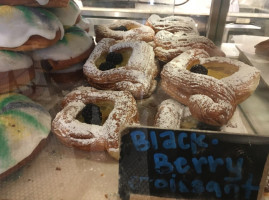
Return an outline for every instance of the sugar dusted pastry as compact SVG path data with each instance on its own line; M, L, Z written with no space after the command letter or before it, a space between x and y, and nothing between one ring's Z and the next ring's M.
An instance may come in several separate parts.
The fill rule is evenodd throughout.
M13 93L7 93L9 94L0 95L0 142L1 146L0 151L0 178L5 177L24 165L37 154L46 143L46 140L50 132L51 126L51 117L49 113L40 105L34 102L25 96Z
M175 58L164 66L161 75L161 85L163 90L172 97L183 104L189 107L192 116L200 121L213 125L220 126L227 124L233 115L237 104L241 103L253 93L257 86L260 78L260 71L253 67L238 61L223 57L210 57L204 50L194 49L185 52Z
M5 5L12 5L10 6L19 5L27 6L40 7L66 7L68 4L69 0L0 0L0 4Z
M167 31L163 30L164 31L159 31L155 36L154 40L155 46L154 51L158 59L164 62L168 62L185 51L196 48L205 50L210 56L219 56L224 57L225 55L212 41L205 37L194 34L186 34L183 32L171 33Z
M155 78L158 71L156 61L155 63L153 48L145 42L141 41L131 41L117 42L113 39L105 38L98 43L84 66L84 73L91 86L101 89L122 90L130 91L134 96L137 99L148 97L154 90L156 86L156 82Z
M56 44L44 49L37 50L33 52L33 56L34 60L41 61L41 64L44 70L49 72L59 70L65 69L75 64L86 61L93 49L94 45L93 38L89 36L87 32L77 27L73 26L65 29L65 33L64 38L56 43Z
M58 113L52 123L52 130L61 141L68 146L70 146L89 151L101 151L106 150L113 157L117 159L119 158L119 132L126 126L138 123L138 115L136 101L130 93L126 91L117 91L99 90L89 87L80 87L67 95L62 102L63 109Z
M97 25L94 28L96 39L97 42L104 38L111 38L117 40L137 40L149 42L152 41L155 34L153 30L149 27L132 20L116 20L118 21L109 24L105 24Z
M28 51L36 49L44 48L50 46L54 44L63 37L64 33L63 26L57 17L53 14L45 9L20 6L12 6L2 5L0 8L0 50L24 51Z
M238 109L236 109L232 117L228 122L227 124L220 127L218 126L214 126L206 124L197 120L193 118L189 110L190 109L177 101L173 99L168 99L166 100L165 100L159 105L157 113L155 117L155 123L154 125L161 128L178 129L194 129L214 131L218 131L236 133L247 133L246 127L244 125L240 117L240 113L239 113Z
M154 14L152 14L148 19L145 24L146 25L152 28L155 32L156 33L162 30L165 30L172 33L179 32L183 32L187 34L194 34L198 35L199 34L197 29L195 21L193 19L189 17L177 16L173 16L163 17L163 18L158 15Z
M33 63L31 57L19 52L15 52L3 50L0 50L0 94L15 90L23 86L27 85L30 81L34 79L35 75Z

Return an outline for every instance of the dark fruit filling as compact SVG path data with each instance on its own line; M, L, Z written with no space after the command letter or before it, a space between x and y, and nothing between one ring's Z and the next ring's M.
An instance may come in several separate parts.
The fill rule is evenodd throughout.
M110 52L106 57L106 62L110 62L114 64L115 65L119 64L123 61L123 57L122 54L114 52Z
M197 127L197 129L202 130L207 130L216 131L220 131L220 127L207 124L202 122L198 122Z
M85 123L90 124L101 125L102 123L102 115L100 109L97 105L93 104L87 104L83 109L82 111L82 115L84 119Z
M128 31L128 29L124 26L121 26L117 27L111 30L120 31Z
M200 74L207 75L208 73L208 71L203 65L197 64L193 66L192 66L190 70L191 72Z
M99 70L104 71L112 69L116 67L116 65L110 62L104 62L100 64L99 69Z

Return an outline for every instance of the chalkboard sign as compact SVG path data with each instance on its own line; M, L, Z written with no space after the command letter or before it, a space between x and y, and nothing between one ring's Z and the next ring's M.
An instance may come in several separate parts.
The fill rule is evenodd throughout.
M202 199L256 200L257 198L260 185L269 150L269 138L260 136L231 134L182 130L172 130L149 128L128 128L123 133L121 139L121 147L119 173L119 194L122 200L128 200L131 194L137 194L154 196L171 198Z

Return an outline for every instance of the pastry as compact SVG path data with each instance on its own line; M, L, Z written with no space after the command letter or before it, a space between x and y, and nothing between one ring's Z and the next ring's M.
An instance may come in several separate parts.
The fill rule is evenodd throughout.
M0 0L0 4L5 5L12 5L10 6L19 5L29 6L38 7L66 7L68 3L69 0Z
M13 91L23 86L28 84L30 81L34 79L35 75L32 59L28 56L22 53L9 51L1 50L0 51L0 93L5 93L11 91Z
M258 55L269 56L269 39L264 41L263 41L259 43L254 46L255 50L255 53Z
M245 64L239 61L223 57L211 57L204 50L194 49L185 52L175 58L164 66L161 75L161 85L163 90L169 95L184 105L188 106L193 117L205 123L217 126L226 125L233 115L236 105L240 103L250 96L256 88L259 82L260 76L260 71L253 67Z
M49 76L57 83L62 85L61 86L64 84L75 84L82 80L84 80L83 68L84 62L82 62L71 66L67 68L62 70L58 70L49 72Z
M198 35L199 34L197 29L195 21L193 19L189 17L177 16L171 16L165 17L163 18L158 15L154 14L152 14L147 20L145 24L146 25L152 28L155 32L156 33L162 30L165 30L172 33L179 32L183 32L187 34L194 34Z
M168 62L185 51L196 48L205 50L210 56L219 56L224 57L225 55L212 41L207 38L203 36L199 36L194 34L187 35L182 32L173 33L163 30L164 31L159 31L155 36L154 40L155 46L154 51L156 55L156 56L159 60L164 62Z
M91 86L101 89L122 90L130 91L136 99L144 98L150 96L156 87L156 82L155 78L158 72L158 68L154 58L153 48L144 41L134 41L116 42L116 40L108 38L105 38L99 42L88 59L84 66L84 73Z
M51 124L51 117L49 113L40 105L34 102L25 96L13 93L7 93L9 94L0 95L0 145L1 143L0 152L0 179L10 174L26 163L43 147L50 132Z
M80 16L81 11L78 5L72 0L70 0L67 6L68 7L60 8L50 8L49 11L50 11L58 17L61 22L64 26L72 26L76 24L80 21L81 15Z
M63 109L58 113L52 123L52 131L64 144L84 150L91 151L100 151L107 150L111 156L117 159L119 158L119 145L120 131L126 126L138 123L138 114L135 100L129 92L125 91L117 91L99 90L89 87L80 87L70 93L63 99L62 104Z
M59 20L55 15L48 11L44 9L40 8L27 7L21 6L9 6L5 5L0 7L0 50L26 51L43 48L47 47L52 45L62 38L64 34L63 26Z
M228 122L228 123L222 126L215 126L209 125L199 121L192 117L189 108L185 106L177 101L173 99L169 99L165 100L159 105L157 113L155 117L155 123L154 125L160 128L179 129L195 129L211 131L218 131L236 133L247 133L247 131L240 117L240 113L239 113L238 109L236 109L232 117Z
M117 40L137 40L149 42L153 40L154 35L155 35L153 30L149 27L132 20L119 20L110 24L95 25L94 28L97 43L98 42L104 38L111 38Z
M94 43L92 37L88 35L88 33L77 27L73 26L65 29L65 34L63 39L59 41L54 45L44 49L40 49L33 52L33 59L37 61L41 61L41 65L44 70L49 72L52 71L64 69L81 62L85 62L87 58L88 58L94 47Z

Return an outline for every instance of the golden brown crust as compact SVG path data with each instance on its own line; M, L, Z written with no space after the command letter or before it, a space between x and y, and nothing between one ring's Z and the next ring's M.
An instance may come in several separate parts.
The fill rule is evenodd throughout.
M135 100L129 92L125 91L111 91L99 90L89 87L80 87L68 94L62 101L63 110L58 113L52 123L52 130L61 141L68 146L72 146L83 150L92 151L101 151L106 150L113 156L119 156L119 135L121 130L126 126L134 124L139 122L137 108ZM91 103L95 104L101 102L107 103L109 102L113 104L113 108L105 122L101 126L79 122L76 118L77 114L85 107L85 104Z
M62 84L72 83L76 83L83 79L84 78L83 74L83 70L82 68L79 70L67 73L63 72L64 73L50 73L50 75L55 82Z
M221 57L211 57L203 50L194 49L185 52L165 65L161 73L161 85L164 91L172 97L190 108L191 114L198 120L212 125L221 126L227 123L233 115L237 104L246 99L256 88L259 82L260 74L259 70L256 69L241 62ZM219 67L215 73L229 73L223 77L215 78L209 75L204 75L191 72L187 69L196 64L200 64L206 66L213 66L213 68Z
M155 35L153 30L149 27L132 20L117 20L119 21L110 24L100 25L95 25L94 28L95 33L96 37L96 41L98 42L104 38L111 38L117 40L137 40L149 42L153 40L154 36ZM119 31L113 29L117 28L121 26L124 26L129 30L125 31Z
M265 56L269 56L269 39L264 41L263 41L259 43L254 46L255 50L255 52L256 54Z
M44 61L44 59L41 63L41 65L43 64L42 63L46 65L45 67L43 66L42 66L44 70L48 69L49 68L48 72L49 71L55 71L65 69L73 65L81 62L85 62L86 61L93 50L94 48L94 42L93 44L90 48L80 55L76 56L78 57L71 58L67 60L60 60L56 61L51 59Z
M23 86L27 85L30 81L34 79L35 75L34 67L33 66L31 67L26 69L22 69L14 70L6 72L0 72L0 93L7 93L5 92L13 91Z
M24 44L18 47L13 48L1 47L0 46L0 50L20 51L31 51L33 50L45 48L54 44L59 40L61 39L61 32L59 29L56 33L55 38L51 40L48 39L38 35L34 35L29 38Z
M164 30L159 32L155 35L154 42L155 43L154 50L156 56L160 61L164 62L168 62L170 61L177 56L186 51L192 49L200 49L205 50L212 58L212 56L216 56L225 57L225 53L220 50L212 41L207 38L206 37L193 34L187 36L182 33L171 33L167 31Z
M15 6L16 5L32 6L35 7L67 7L69 0L51 0L45 5L41 5L35 0L0 0L0 4L7 5Z
M4 173L0 174L0 180L8 176L16 171L20 168L27 164L28 163L35 158L36 155L44 148L47 143L47 139L48 141L47 137L46 139L41 140L37 147L34 150L29 156L25 158L16 165L11 168L10 168L6 171Z
M133 94L136 99L139 99L147 97L153 92L156 86L155 78L158 72L158 67L155 61L154 57L154 53L152 47L143 41L134 41L116 42L116 40L108 38L105 38L99 42L94 50L85 64L83 69L86 77L88 81L91 85L100 89L120 90L124 90L129 91ZM129 51L130 52L129 58L128 56L122 61L123 65L115 68L103 71L99 70L99 67L102 61L98 63L101 57L102 58L109 53L114 51L125 52Z
M145 24L146 25L152 28L155 32L156 33L160 31L165 30L171 33L182 32L186 33L187 34L194 34L198 35L198 31L195 25L195 21L191 18L190 17L176 16L161 17L155 14L152 14L147 20Z

